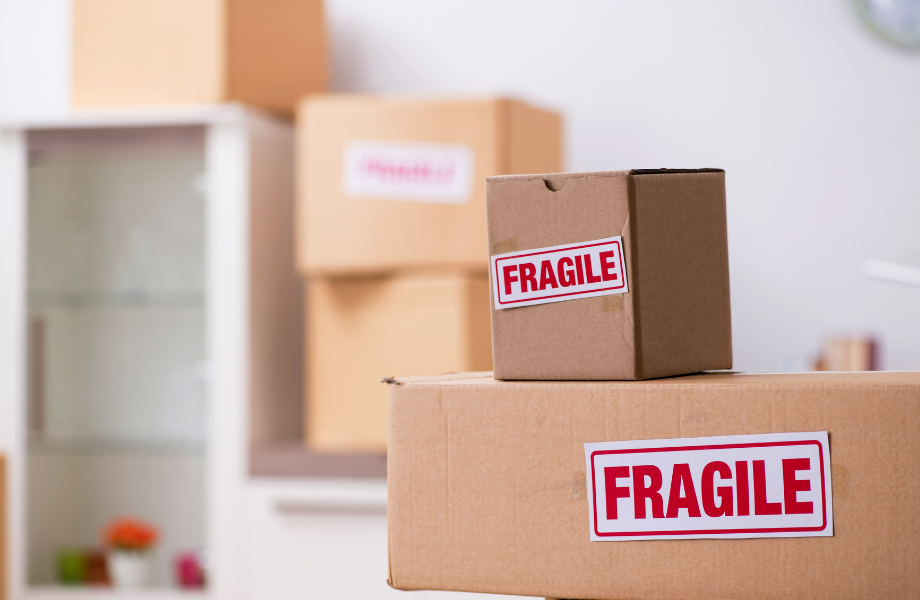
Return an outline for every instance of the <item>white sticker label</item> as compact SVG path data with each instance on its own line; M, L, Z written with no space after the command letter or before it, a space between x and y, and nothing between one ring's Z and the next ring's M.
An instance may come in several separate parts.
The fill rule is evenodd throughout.
M628 291L621 235L598 240L530 250L512 252L491 257L492 284L495 309L502 309L598 296L624 293Z
M591 541L668 539L795 537L833 536L830 460L827 431L619 442L585 443Z
M428 202L442 204L463 204L470 200L474 162L473 150L467 146L459 145L364 141L352 141L346 145L343 160L343 191L346 196Z

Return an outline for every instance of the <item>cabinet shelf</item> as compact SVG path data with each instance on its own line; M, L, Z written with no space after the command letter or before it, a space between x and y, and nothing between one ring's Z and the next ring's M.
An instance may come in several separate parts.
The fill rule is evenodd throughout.
M100 291L78 292L43 291L30 291L28 295L29 309L80 308L124 308L128 307L177 308L204 308L204 293L200 291Z
M128 454L160 454L201 455L205 453L205 442L176 440L129 440L107 439L73 439L69 440L51 439L33 439L28 442L28 451L32 454Z
M386 454L320 454L312 452L299 444L288 444L250 448L250 474L256 477L336 477L385 479L387 467Z
M207 590L183 590L175 588L156 588L125 590L106 587L78 586L61 586L50 585L46 586L33 586L29 588L26 597L30 600L184 600L202 600L207 597Z

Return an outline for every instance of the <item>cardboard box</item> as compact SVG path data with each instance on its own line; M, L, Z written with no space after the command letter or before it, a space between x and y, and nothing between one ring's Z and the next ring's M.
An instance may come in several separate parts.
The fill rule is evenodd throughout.
M872 337L858 336L853 337L839 336L827 340L824 345L823 353L819 358L815 370L828 371L873 371L878 369L878 345Z
M387 436L387 391L380 378L411 372L444 373L491 367L487 277L483 274L444 273L439 275L346 279L312 279L306 285L306 388L306 422L307 444L313 450L324 452L385 452Z
M6 600L9 588L8 570L9 562L9 557L7 545L9 537L7 525L8 503L7 462L5 455L0 454L0 600Z
M488 264L484 179L488 176L506 173L542 172L561 169L561 120L558 114L541 110L520 102L502 99L468 100L405 100L368 96L319 96L305 99L299 109L298 267L307 274L381 273L421 267L460 267L485 270Z
M529 380L637 380L732 367L731 328L724 171L706 170L641 170L564 174L492 177L487 180L488 229L493 284L492 315L495 378Z
M389 385L388 518L390 585L402 590L433 589L591 600L636 599L827 598L920 598L920 439L920 372L918 373L705 374L643 382L498 382L486 373L400 380L400 385ZM677 539L646 541L591 541L585 443L730 435L828 431L832 474L826 496L832 511L833 536L747 539Z
M327 59L322 0L73 0L73 56L72 101L77 108L174 104L194 104L233 101L290 114L302 95L326 90L327 81Z

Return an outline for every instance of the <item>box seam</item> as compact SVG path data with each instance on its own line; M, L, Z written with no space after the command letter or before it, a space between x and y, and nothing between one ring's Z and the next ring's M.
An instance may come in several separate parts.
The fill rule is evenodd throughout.
M631 291L632 295L633 321L634 363L634 378L643 380L644 368L641 327L641 303L639 293L641 286L639 282L639 259L637 229L636 192L634 178L631 172L627 177L627 215L629 226L629 246L631 255L632 271L628 276L632 282Z

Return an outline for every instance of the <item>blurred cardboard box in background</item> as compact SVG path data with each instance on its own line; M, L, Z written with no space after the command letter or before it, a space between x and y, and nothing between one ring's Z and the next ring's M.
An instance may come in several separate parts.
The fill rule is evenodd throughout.
M520 102L503 99L465 100L403 100L383 97L342 95L308 97L300 106L298 116L298 264L301 271L311 276L329 274L368 274L423 267L460 267L486 270L488 261L484 179L495 174L561 171L561 116Z
M835 336L825 341L822 353L817 360L813 370L824 371L873 371L878 369L878 343L874 338L866 336Z
M489 322L488 280L485 274L444 273L436 274L356 278L321 278L306 282L306 422L307 446L319 452L385 452L387 441L387 386L380 384L381 377L412 373L446 373L491 369L491 342Z
M492 321L495 377L500 379L545 380L636 380L732 367L731 317L724 173L720 169L699 170L648 170L494 177L487 181L489 241L493 259Z
M76 108L239 102L282 113L292 113L297 101L305 94L324 91L327 85L327 52L322 0L73 0L73 61L72 102Z

